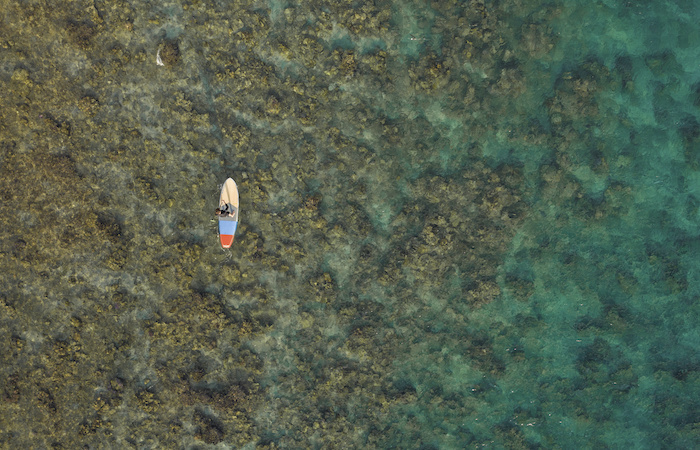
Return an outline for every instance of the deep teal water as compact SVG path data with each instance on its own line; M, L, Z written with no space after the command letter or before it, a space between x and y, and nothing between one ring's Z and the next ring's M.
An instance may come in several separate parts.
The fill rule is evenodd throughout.
M416 386L418 397L437 388L463 400L469 396L469 386L483 386L483 392L467 401L469 411L421 400L395 415L397 433L386 444L409 447L413 426L432 434L435 448L458 448L468 434L485 446L505 424L523 432L529 446L572 448L690 448L698 445L697 425L700 411L698 265L699 236L698 193L700 42L700 6L693 2L566 2L557 6L556 18L549 23L558 40L549 54L526 61L528 91L481 143L484 157L493 165L516 161L524 166L532 207L521 230L517 233L499 277L506 295L469 314L469 335L482 333L494 342L494 351L506 364L503 376L496 379L461 365L459 334L439 311L425 323L445 322L443 329L431 337L445 357L438 363L427 352L411 351L396 365ZM611 73L592 101L599 112L593 118L585 113L572 125L580 142L569 142L559 135L552 146L515 142L499 130L546 117L545 100L553 95L564 71L581 71L584 62L592 60ZM540 171L561 150L571 163L562 170L582 187L581 192L554 190L541 183ZM517 302L507 286L508 277L531 281L533 291L527 302ZM461 148L455 147L443 156L448 161L458 161ZM524 18L512 17L513 28ZM596 217L599 205L606 211ZM426 36L431 43L441 37Z

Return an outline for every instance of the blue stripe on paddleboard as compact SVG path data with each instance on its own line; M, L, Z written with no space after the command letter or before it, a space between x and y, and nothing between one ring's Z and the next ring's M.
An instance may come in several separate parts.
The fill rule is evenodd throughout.
M220 220L219 223L219 234L224 235L235 235L235 234L237 227L238 222L234 221Z

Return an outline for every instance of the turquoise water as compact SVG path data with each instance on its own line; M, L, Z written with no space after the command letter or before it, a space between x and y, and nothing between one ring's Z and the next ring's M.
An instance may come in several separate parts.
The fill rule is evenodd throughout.
M170 3L70 4L61 13L40 2L3 4L1 79L7 93L2 104L0 179L2 183L2 392L0 444L8 448L688 448L700 446L699 310L700 190L700 5L694 2L434 3L411 2L294 4L272 0L266 3ZM220 185L229 175L238 181L242 219L232 252L220 251L213 216Z

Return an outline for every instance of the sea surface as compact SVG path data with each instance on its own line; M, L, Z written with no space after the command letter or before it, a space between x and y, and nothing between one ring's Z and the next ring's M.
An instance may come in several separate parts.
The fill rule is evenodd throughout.
M700 444L700 5L698 1L308 1L86 1L0 0L0 448L238 449L697 448ZM214 211L222 183L229 176L239 184L241 220L233 247L226 252L219 247Z

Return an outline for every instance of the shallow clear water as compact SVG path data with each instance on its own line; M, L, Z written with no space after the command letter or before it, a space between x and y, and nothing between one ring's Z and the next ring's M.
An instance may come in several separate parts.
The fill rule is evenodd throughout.
M59 12L46 2L2 2L0 78L4 87L0 120L0 234L1 366L0 443L9 448L479 448L691 448L699 445L698 275L700 180L700 7L693 2L500 3L496 6L478 2L270 3L70 3ZM241 206L239 233L230 252L220 251L213 214L221 184L229 175L238 182Z

